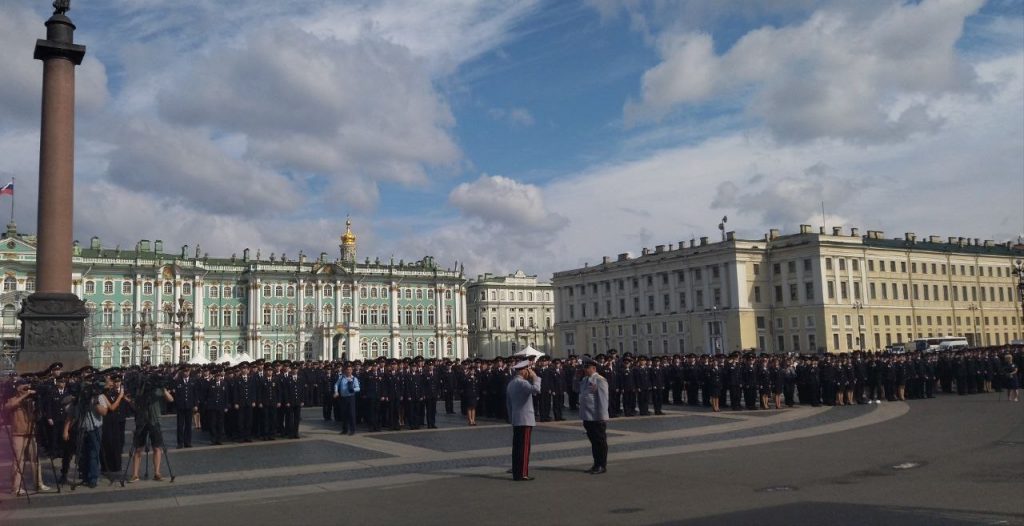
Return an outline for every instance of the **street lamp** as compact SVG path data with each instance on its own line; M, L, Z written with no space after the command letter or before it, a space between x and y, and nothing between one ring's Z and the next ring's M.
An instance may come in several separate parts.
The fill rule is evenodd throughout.
M975 314L979 310L979 306L973 303L971 303L967 308L971 313L971 319L973 328L972 333L971 343L973 347L978 347L977 338L978 340L977 327L977 318Z
M165 308L165 312L170 323L175 326L175 331L171 338L179 338L179 349L184 338L180 333L185 326L192 324L194 317L191 306L186 306L184 298L178 298L176 310L170 303ZM179 362L183 364L182 355L179 350Z
M857 315L858 329L858 348L862 353L864 350L864 348L861 311L864 307L862 301L858 300L851 305L856 311Z
M133 344L132 349L133 355L130 360L132 365L140 365L136 361L136 356L141 357L141 351L139 351L139 345L145 343L145 336L147 332L151 332L155 327L148 310L143 310L140 321L138 321L133 325L132 336L132 340Z
M715 354L715 352L721 350L721 331L718 324L717 317L719 306L716 304L711 307L712 315L712 326L711 330L712 334L712 348L710 354Z
M1013 273L1017 275L1018 279L1017 288L1018 296L1021 306L1021 320L1024 321L1024 261L1017 259L1014 264L1014 268Z

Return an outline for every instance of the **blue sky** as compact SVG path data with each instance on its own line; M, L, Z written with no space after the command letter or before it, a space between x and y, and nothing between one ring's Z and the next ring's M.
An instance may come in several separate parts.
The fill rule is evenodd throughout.
M741 237L760 237L769 227L792 231L801 223L820 224L823 200L829 226L1005 240L1024 234L1024 3L1006 0L927 0L923 2L584 0L574 2L443 0L279 0L230 4L209 0L99 0L72 3L78 41L88 46L88 58L78 70L76 238L102 237L105 245L132 247L139 238L164 239L166 247L200 243L210 254L229 255L249 247L264 254L335 253L346 215L353 215L363 257L417 259L429 253L445 264L464 262L469 274L523 270L543 276L615 254L716 233L722 215ZM43 35L49 1L0 4L0 64L8 79L0 85L0 178L18 177L20 230L34 231L41 64L30 59L34 39Z

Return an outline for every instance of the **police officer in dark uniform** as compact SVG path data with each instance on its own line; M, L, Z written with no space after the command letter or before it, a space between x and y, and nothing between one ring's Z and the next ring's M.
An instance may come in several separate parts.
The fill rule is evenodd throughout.
M225 377L225 372L222 370L217 372L207 389L204 397L205 401L204 409L207 413L207 418L210 426L211 440L213 445L222 445L225 435L225 414L228 412L229 390Z
M301 419L301 410L304 404L305 396L305 384L298 376L297 371L285 366L285 372L291 374L286 374L282 380L281 384L282 394L282 409L285 414L285 427L284 432L288 438L297 439L299 438L298 430Z
M193 415L198 412L197 387L196 379L191 374L190 368L185 366L174 385L173 395L177 420L177 448L192 448Z
M255 407L257 390L249 370L249 365L246 361L239 366L239 375L234 383L231 402L237 413L237 439L241 442L251 442L251 435L253 419L253 411Z
M278 418L277 414L280 409L282 395L279 378L274 373L273 368L268 366L263 371L263 376L258 378L257 414L258 426L260 438L266 441L273 440L278 432L277 425Z

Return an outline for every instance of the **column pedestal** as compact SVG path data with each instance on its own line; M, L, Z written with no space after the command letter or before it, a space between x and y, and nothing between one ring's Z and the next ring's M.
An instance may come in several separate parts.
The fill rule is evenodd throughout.
M31 295L24 300L19 316L22 321L21 337L22 347L16 367L19 373L37 372L44 369L55 362L62 362L65 370L74 370L90 364L88 353L84 346L84 321L89 315L84 303L75 294L38 292Z

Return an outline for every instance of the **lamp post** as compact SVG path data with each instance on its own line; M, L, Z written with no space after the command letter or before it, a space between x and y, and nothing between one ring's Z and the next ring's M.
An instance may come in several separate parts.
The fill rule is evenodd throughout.
M858 324L858 348L862 353L864 349L863 335L862 324L861 311L864 306L861 300L856 300L852 305L856 312Z
M133 355L130 360L131 365L141 365L136 361L136 357L139 357L141 363L141 351L138 346L145 343L145 336L147 332L151 332L154 327L149 311L144 310L141 315L141 319L135 323L132 328L132 338L133 344L132 349Z
M977 324L976 311L980 310L976 304L972 303L966 308L971 312L972 332L971 345L978 348L978 343Z
M1021 307L1021 314L1020 318L1024 326L1024 261L1017 259L1014 264L1014 268L1013 273L1017 275L1018 279L1016 288L1018 293L1018 297Z
M715 352L721 350L721 331L718 324L717 317L719 306L716 304L711 307L712 315L712 325L711 330L712 336L711 340L712 344L712 348L710 354L715 354Z
M186 306L184 298L178 298L177 307L176 309L169 304L165 310L168 319L175 329L171 339L179 339L179 354L178 359L179 363L184 363L181 349L184 338L181 332L185 326L192 324L194 316L191 306Z

